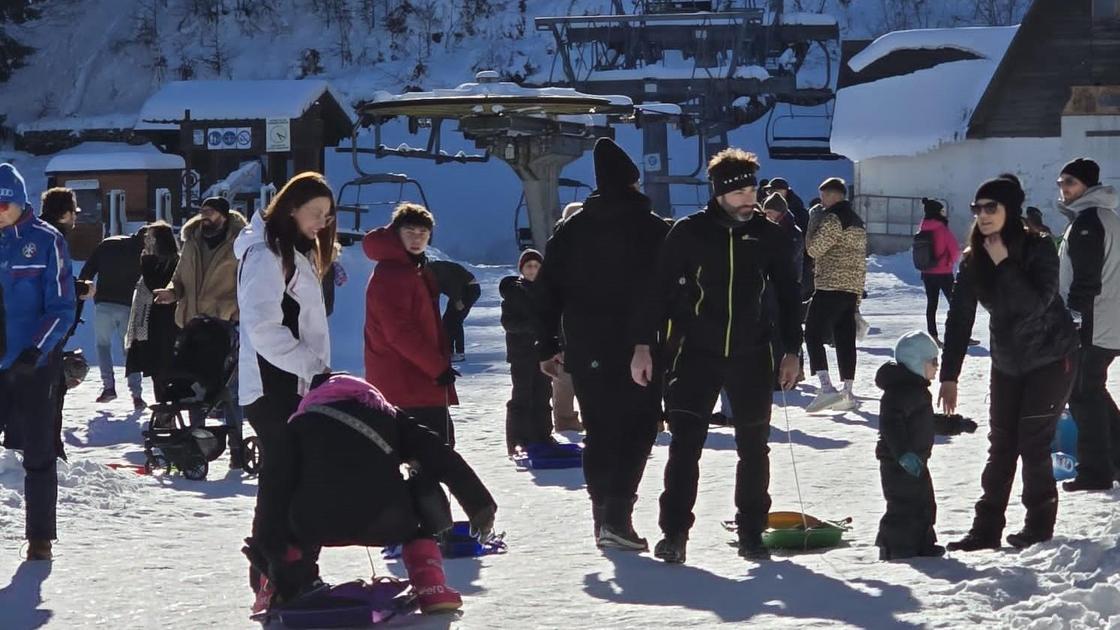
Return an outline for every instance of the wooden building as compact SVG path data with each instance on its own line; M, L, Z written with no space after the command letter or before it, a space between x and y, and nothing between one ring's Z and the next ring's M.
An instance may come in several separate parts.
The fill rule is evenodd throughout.
M292 175L307 170L324 171L325 149L350 136L355 119L352 111L325 80L271 80L249 81L200 80L171 82L165 85L145 103L139 115L135 130L165 151L182 155L186 162L184 185L192 194L181 202L187 206L197 203L200 193L242 167L245 162L259 161L262 184L272 183L279 189Z
M832 150L854 160L854 204L868 223L874 252L906 250L921 218L920 197L935 197L948 202L951 226L962 238L972 221L966 209L979 182L1004 172L1017 174L1027 193L1027 203L1041 208L1051 228L1063 229L1067 222L1057 214L1055 180L1063 163L1074 157L1088 156L1102 164L1102 179L1120 182L1120 59L1120 4L1114 0L1035 0L1018 27L934 29L889 33L865 46L855 44L845 47L831 141Z

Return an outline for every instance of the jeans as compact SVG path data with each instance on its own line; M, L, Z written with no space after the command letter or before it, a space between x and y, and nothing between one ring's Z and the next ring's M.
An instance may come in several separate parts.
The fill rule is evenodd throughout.
M124 340L130 316L130 306L108 303L96 303L95 308L95 335L97 360L104 389L115 390L114 364L112 353L114 339L121 343L122 366L125 359ZM127 375L129 389L132 395L139 397L142 393L142 374L137 372Z

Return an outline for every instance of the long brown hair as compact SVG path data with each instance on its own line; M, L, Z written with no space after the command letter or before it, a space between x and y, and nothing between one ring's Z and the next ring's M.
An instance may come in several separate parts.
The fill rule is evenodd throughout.
M983 245L986 237L979 231L978 220L974 220L968 238L969 246L961 256L968 264L973 281L974 290L982 302L988 302L995 292L995 277L996 267ZM1008 251L1008 258L1017 261L1022 259L1024 246L1026 239L1026 227L1021 217L1005 208L1006 220L999 233Z
M322 174L309 171L296 175L280 190L262 214L266 225L265 238L270 250L281 257L285 277L289 278L295 270L294 257L299 246L308 246L314 249L313 263L320 278L325 274L335 259L336 223L334 219L337 211L333 192ZM330 219L326 227L320 231L314 241L310 241L299 231L297 222L292 215L296 209L321 196L330 199Z

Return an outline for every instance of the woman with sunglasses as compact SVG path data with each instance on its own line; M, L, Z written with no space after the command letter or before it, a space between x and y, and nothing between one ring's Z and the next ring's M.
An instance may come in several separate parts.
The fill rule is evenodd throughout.
M957 402L957 384L979 303L990 313L991 354L989 455L981 478L982 496L976 505L973 524L965 538L947 545L949 550L969 551L1000 548L1005 515L1018 460L1023 460L1023 503L1026 508L1025 527L1006 540L1018 549L1051 539L1057 511L1057 495L1049 448L1058 418L1064 409L1071 390L1078 340L1072 320L1059 295L1059 259L1051 241L1026 229L1022 218L1025 195L1017 178L1008 174L982 183L971 206L975 218L969 237L969 248L964 252L951 301L943 350L939 402L947 413L954 413Z

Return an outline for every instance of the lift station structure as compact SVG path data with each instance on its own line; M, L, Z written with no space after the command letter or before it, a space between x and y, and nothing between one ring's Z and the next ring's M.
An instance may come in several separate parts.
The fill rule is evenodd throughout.
M551 32L555 41L555 55L548 85L571 87L583 93L623 95L636 103L666 103L681 107L678 123L684 136L699 136L701 163L690 175L672 175L669 171L667 126L674 120L663 116L638 116L643 133L644 190L658 210L669 214L671 184L704 184L696 177L707 158L728 145L727 132L770 116L767 126L768 155L773 159L838 159L829 149L830 103L833 99L837 70L829 46L839 51L839 28L834 18L828 15L783 12L783 0L635 0L636 14L624 14L623 0L613 0L614 15L543 17L534 19L537 30ZM806 114L803 119L821 119L809 133L794 118L794 107L812 108L824 105L827 112ZM824 53L813 68L824 80L806 81L806 61L814 46Z

